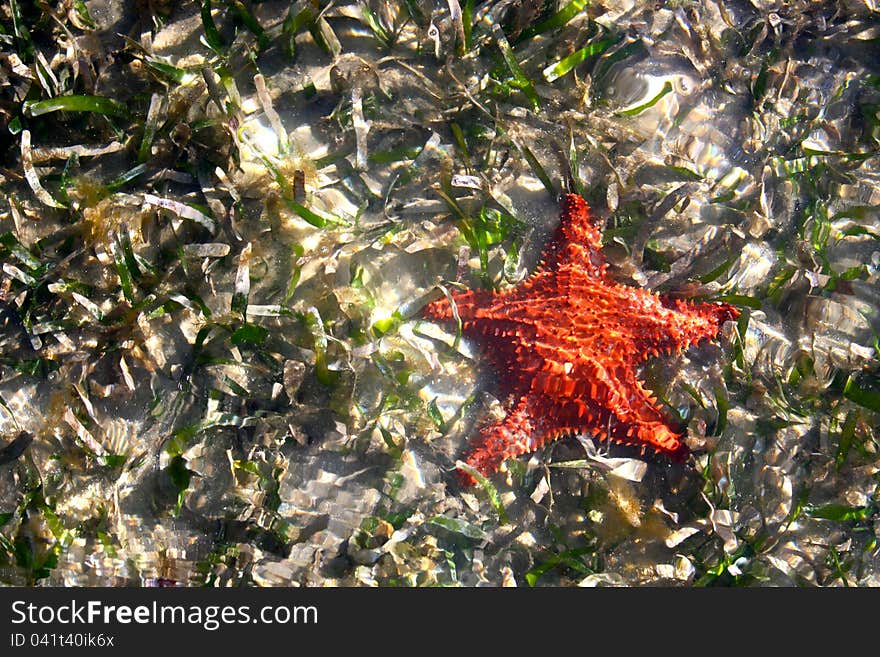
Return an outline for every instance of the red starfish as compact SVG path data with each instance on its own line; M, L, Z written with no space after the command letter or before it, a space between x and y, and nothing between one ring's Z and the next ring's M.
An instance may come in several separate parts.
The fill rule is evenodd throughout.
M564 435L586 433L621 443L647 447L681 461L689 453L679 434L669 427L655 400L637 378L636 367L649 357L672 352L717 335L723 323L740 315L735 307L722 303L693 304L611 281L601 249L602 232L582 197L569 193L563 197L561 221L555 238L545 250L542 266L529 278L514 288L500 292L478 291L454 292L452 296L465 335L483 342L486 354L499 375L502 389L510 396L505 419L483 427L473 441L465 462L484 476L494 472L505 459L533 451ZM445 297L426 306L423 315L434 320L451 320L454 316L450 301ZM475 483L469 474L461 473L465 483Z

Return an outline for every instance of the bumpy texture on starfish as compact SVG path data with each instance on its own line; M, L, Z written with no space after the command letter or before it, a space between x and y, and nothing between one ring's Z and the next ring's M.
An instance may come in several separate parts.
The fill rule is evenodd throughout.
M723 323L740 315L735 307L722 303L695 304L662 296L640 288L615 283L610 279L601 249L601 227L594 222L586 202L576 194L563 196L561 221L555 237L545 251L542 265L529 279L506 291L458 291L451 295L465 335L482 343L485 353L500 377L499 385L509 398L505 419L483 427L473 441L465 462L483 475L494 473L505 459L530 452L564 435L591 434L603 440L646 447L675 459L683 459L689 453L679 434L672 430L653 398L636 377L636 367L649 357L672 352L717 335ZM452 320L454 315L449 299L445 298L426 305L423 316L436 320ZM463 472L464 482L473 483L473 479Z

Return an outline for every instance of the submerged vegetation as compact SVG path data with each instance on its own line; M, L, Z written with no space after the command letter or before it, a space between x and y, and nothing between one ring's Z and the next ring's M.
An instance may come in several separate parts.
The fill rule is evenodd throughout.
M872 1L740 0L733 2L339 0L142 2L9 0L0 10L0 584L361 585L639 584L872 586L880 584L877 416L880 412L880 12ZM682 297L728 301L744 310L723 348L711 345L647 364L644 378L687 432L694 459L686 465L639 459L581 436L558 442L470 489L457 487L452 469L475 427L499 408L477 354L458 331L419 320L421 305L456 286L501 288L525 277L556 221L556 196L569 182L607 222L605 247L616 278Z

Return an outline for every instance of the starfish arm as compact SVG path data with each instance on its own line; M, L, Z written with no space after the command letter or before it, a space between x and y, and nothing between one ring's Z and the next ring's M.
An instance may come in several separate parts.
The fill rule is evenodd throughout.
M544 269L551 269L562 263L576 262L588 275L602 279L606 278L607 265L602 250L602 224L594 218L589 207L581 196L574 194L565 194L561 201L561 216L555 239L551 241L543 254Z
M465 291L455 291L451 293L452 304L449 297L445 296L427 304L422 311L422 315L427 319L438 321L450 320L455 319L456 313L461 320L465 321L475 317L478 310L486 306L491 300L493 292L484 290L469 290ZM452 302L455 306L454 310Z
M670 429L663 414L656 406L656 401L637 379L631 362L626 357L617 357L606 354L604 360L596 353L553 350L547 345L538 343L532 348L544 358L541 367L532 374L530 393L539 400L556 400L538 413L537 417L551 417L562 433L572 428L577 433L596 433L606 438L605 425L610 431L610 438L619 443L644 445L675 458L681 457L686 451L679 434Z
M617 421L611 432L612 439L624 444L633 444L647 447L681 461L689 452L681 439L681 434L675 432L668 426L666 418L656 405L657 401L641 384L636 377L632 368L623 368L615 372L615 377L620 388L627 391L622 403L612 410Z
M726 303L706 303L694 304L687 301L662 296L659 297L663 307L659 309L658 322L654 325L645 325L642 333L636 341L636 348L643 359L663 353L670 353L716 337L725 321L734 320L741 314L738 309Z
M643 452L648 448L657 453L661 453L674 460L684 460L689 452L681 440L681 436L666 425L660 412L649 404L642 409L621 410L621 415L628 418L628 423L624 423L620 416L588 399L575 399L558 404L548 415L552 414L555 419L554 426L544 434L541 444L567 436L580 434L594 437L599 442L610 441L619 444L641 447Z
M469 451L465 458L465 462L483 475L489 475L497 471L503 461L509 458L533 451L539 447L541 443L535 440L536 429L532 411L532 403L528 397L523 396L512 410L500 421L484 426L477 437L472 440ZM469 485L475 483L469 474L460 470L462 482Z
M602 230L592 215L589 206L581 196L574 194L565 194L562 199L561 206L560 232L565 241L579 243L595 251L600 251L602 246Z

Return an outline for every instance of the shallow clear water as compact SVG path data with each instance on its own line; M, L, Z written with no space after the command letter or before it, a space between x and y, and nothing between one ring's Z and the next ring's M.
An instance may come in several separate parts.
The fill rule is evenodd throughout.
M457 23L454 2L332 3L316 22L274 1L250 5L259 27L217 2L209 23L195 5L137 10L114 3L86 2L96 28L62 16L73 41L55 47L35 20L31 40L55 75L43 74L22 37L5 41L33 74L11 67L0 225L3 241L2 430L9 461L0 466L0 582L5 584L130 585L876 585L877 581L877 377L880 102L880 12L871 2L598 2L530 10L529 3L480 3ZM527 277L558 220L556 196L569 177L606 224L604 249L615 279L679 297L726 300L743 310L716 341L647 363L642 374L672 419L685 425L693 457L685 465L573 436L507 463L486 487L461 488L453 469L480 425L503 415L504 401L476 346L417 314L439 286L505 288ZM74 94L118 98L131 113L22 111L22 102ZM17 457L12 441L22 431L34 439Z

